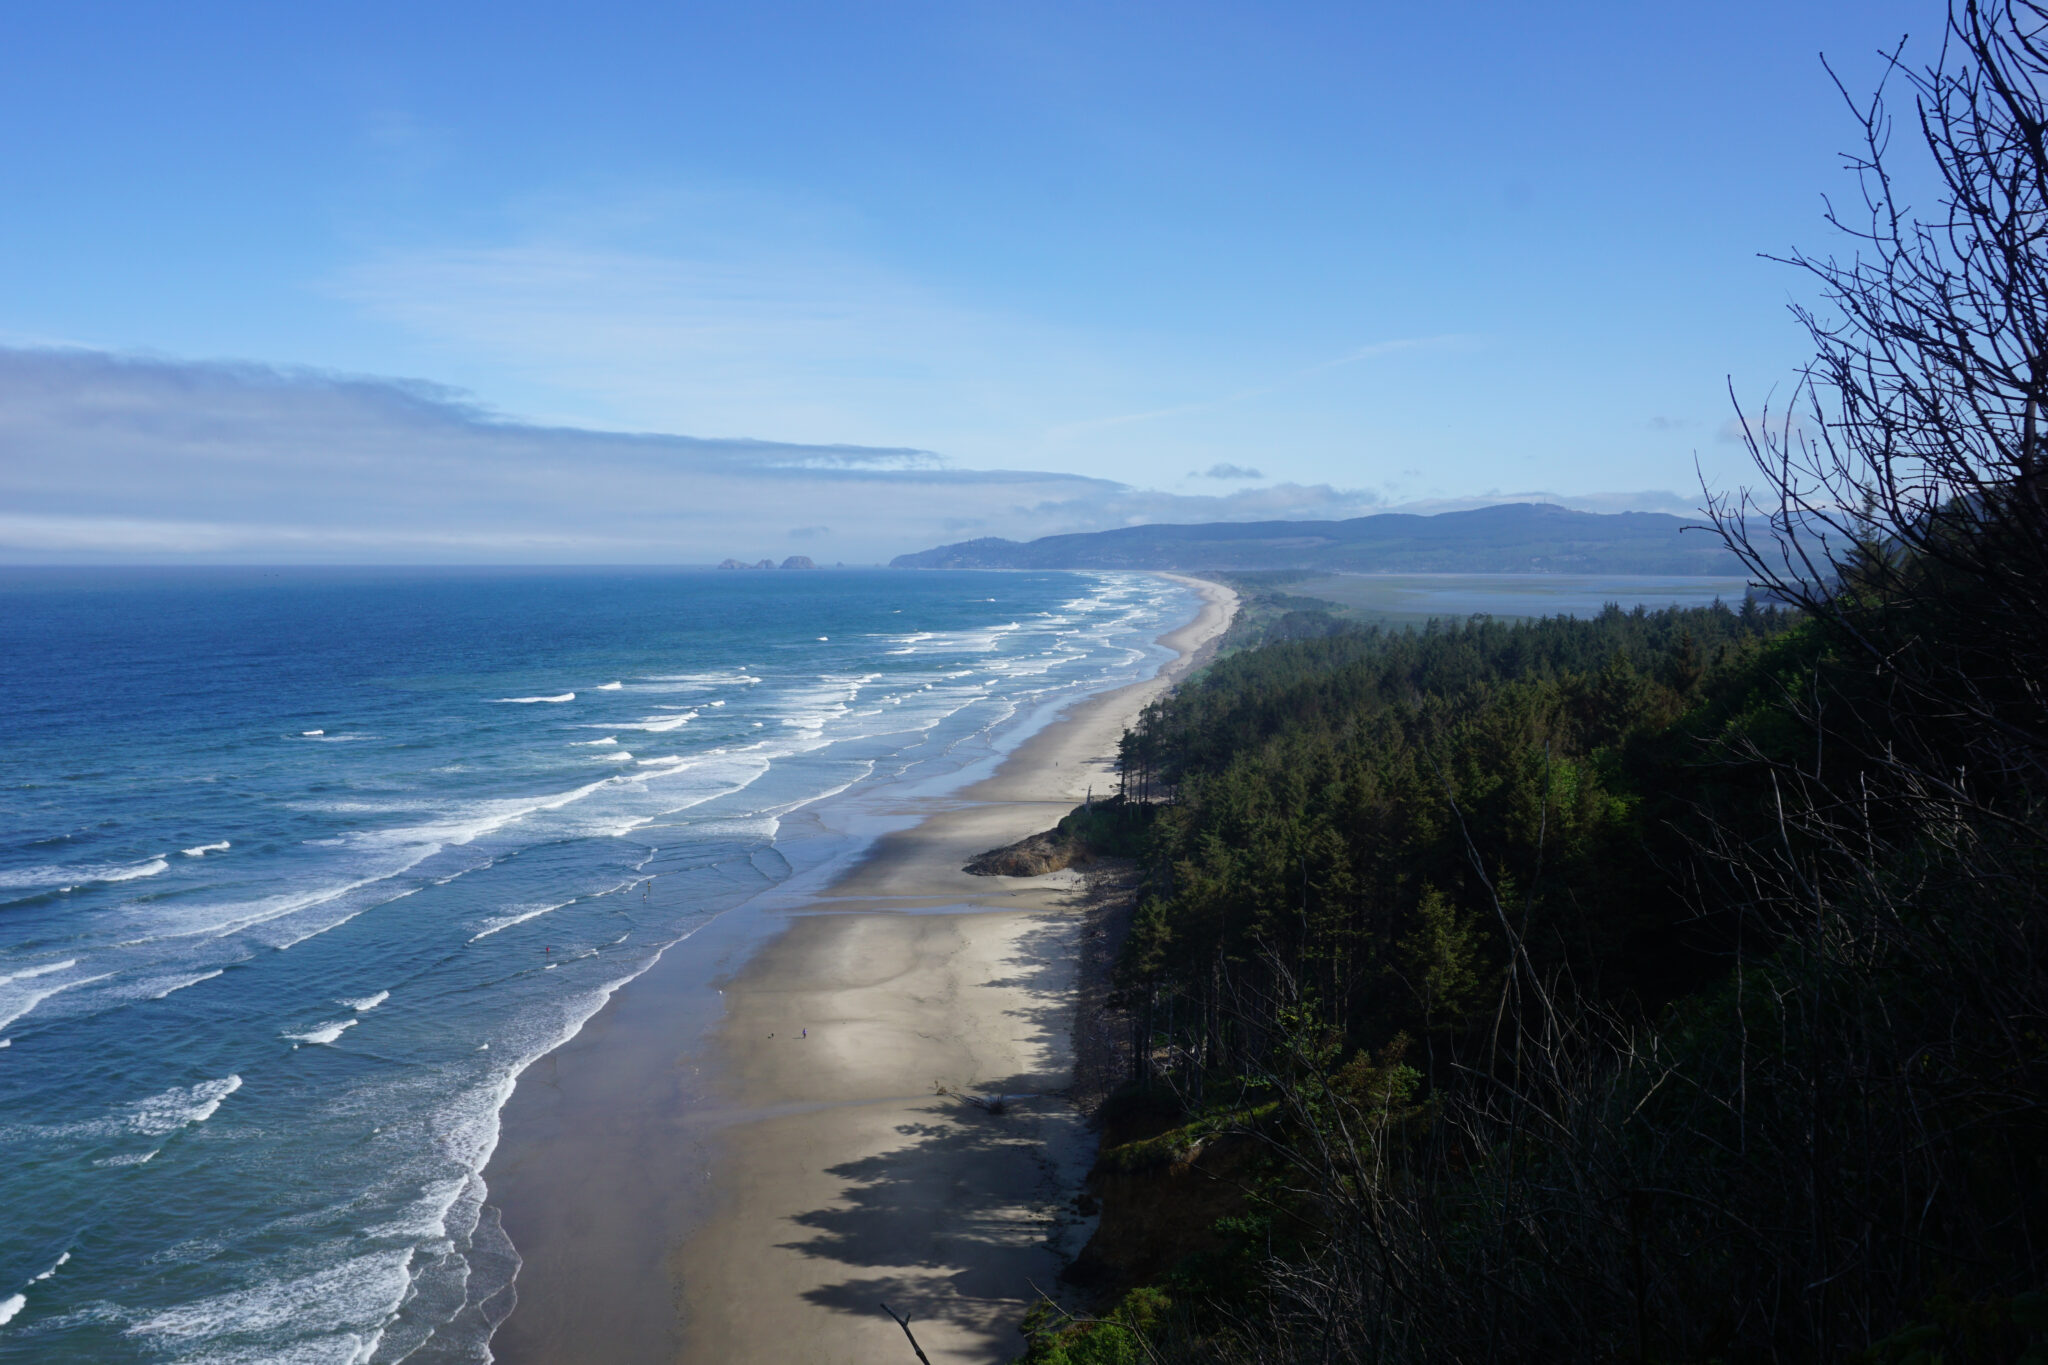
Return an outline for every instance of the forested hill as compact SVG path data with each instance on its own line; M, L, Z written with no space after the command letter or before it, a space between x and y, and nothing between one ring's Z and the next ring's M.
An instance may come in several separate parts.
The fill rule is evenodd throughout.
M1907 691L1985 634L1965 588L1920 605L1892 601L1860 618L1864 639L1758 603L1517 623L1477 619L1407 632L1344 627L1234 653L1147 709L1120 749L1126 793L1069 818L1094 847L1134 851L1144 879L1098 1036L1124 1039L1128 1084L1104 1107L1097 1235L1069 1274L1096 1296L1090 1316L1034 1318L1027 1365L1199 1362L1742 1361L1985 1362L2047 1359L2048 1095L2048 857L2039 755L1965 712L1964 701L2040 735L2039 646L1986 690Z
M1379 572L1730 574L1742 569L1717 536L1694 529L1682 518L1656 513L1593 514L1547 504L1519 503L1427 516L1392 513L1340 521L1283 521L1145 525L1098 532L1049 536L1025 543L987 537L896 557L891 567L918 568L1258 570L1308 569Z

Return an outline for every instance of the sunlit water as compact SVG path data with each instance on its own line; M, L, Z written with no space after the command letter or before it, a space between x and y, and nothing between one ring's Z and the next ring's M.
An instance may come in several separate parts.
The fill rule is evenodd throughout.
M219 571L0 572L0 1360L414 1361L482 1359L517 1259L492 1217L481 1178L513 1080L665 950L687 953L694 928L846 848L783 833L785 817L838 793L957 769L1010 738L1057 699L1149 674L1164 655L1151 640L1193 613L1192 594L1158 578L1115 574Z

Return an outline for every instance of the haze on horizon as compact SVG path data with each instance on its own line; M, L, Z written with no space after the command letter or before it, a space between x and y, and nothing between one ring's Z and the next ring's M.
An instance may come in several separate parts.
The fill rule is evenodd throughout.
M1742 4L1712 8L1129 5L615 6L598 15L566 6L45 7L16 15L0 59L1 167L15 212L0 217L0 561L688 562L797 553L858 563L973 535L1032 536L1147 521L1349 516L1538 494L1588 509L1685 511L1747 470L1726 390L1783 399L1805 347L1784 309L1803 281L1757 253L1840 249L1819 220L1851 131L1817 54L1863 91L1902 34L1930 50L1942 11L1926 3Z

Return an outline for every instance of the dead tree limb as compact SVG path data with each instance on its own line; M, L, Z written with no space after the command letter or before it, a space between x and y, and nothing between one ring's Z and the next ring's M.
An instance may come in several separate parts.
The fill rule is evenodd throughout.
M908 1315L899 1315L884 1302L879 1305L902 1329L919 1361L926 1365L931 1365L929 1359L918 1344L910 1328L910 1320Z

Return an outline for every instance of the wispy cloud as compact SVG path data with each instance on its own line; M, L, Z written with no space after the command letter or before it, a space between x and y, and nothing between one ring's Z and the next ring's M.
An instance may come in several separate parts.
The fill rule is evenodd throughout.
M687 251L634 250L539 240L510 246L395 252L358 265L330 283L332 290L371 316L439 349L513 375L544 411L574 425L778 437L801 442L897 445L915 413L918 438L988 453L991 433L1035 430L1047 393L1097 395L1114 367L1085 339L1037 319L961 306L906 276L857 257L810 244L709 242Z
M1150 492L1117 482L1058 473L957 468L930 451L619 433L523 424L482 409L459 393L429 384L238 365L181 363L74 350L0 350L0 555L10 559L184 557L254 560L693 562L806 550L860 563L975 533L1019 538L1147 521L1358 515L1379 503L1373 493L1291 484L1207 498Z

